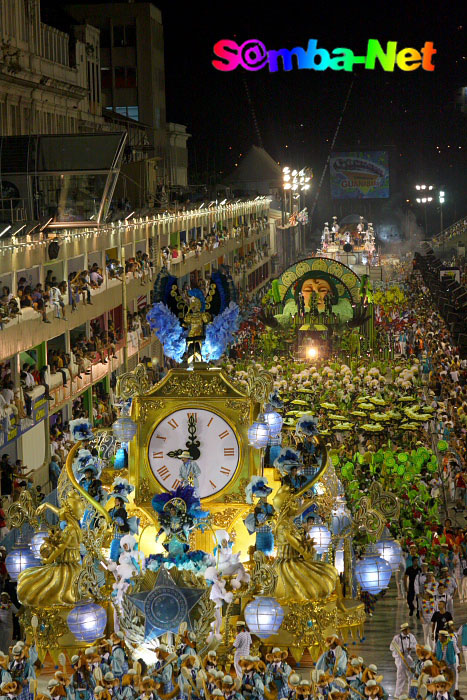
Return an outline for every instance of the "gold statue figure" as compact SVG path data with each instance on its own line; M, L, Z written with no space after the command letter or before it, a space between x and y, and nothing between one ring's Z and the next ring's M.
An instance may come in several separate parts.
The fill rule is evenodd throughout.
M296 527L293 520L298 514L299 508L299 500L287 485L283 485L278 491L272 502L278 515L275 530L275 542L277 549L277 556L273 566L278 578L274 596L279 600L283 599L298 602L308 602L312 600L323 600L333 593L338 588L339 574L333 565L324 562L314 561L314 552L312 541L306 538L306 534Z
M184 316L184 321L189 327L187 338L186 360L189 364L193 362L202 360L201 351L202 343L205 337L205 325L211 321L211 315L207 312L202 310L202 301L196 296L191 296L189 306Z
M84 513L85 505L78 493L72 491L68 495L60 508L48 503L41 504L36 511L39 517L47 508L58 516L59 521L66 521L66 527L55 534L55 547L51 547L47 539L42 546L41 553L45 557L41 566L29 568L21 573L18 580L17 596L23 605L42 607L49 607L55 605L75 605L78 601L74 588L75 581L81 570L80 544L82 539L82 533L79 522Z

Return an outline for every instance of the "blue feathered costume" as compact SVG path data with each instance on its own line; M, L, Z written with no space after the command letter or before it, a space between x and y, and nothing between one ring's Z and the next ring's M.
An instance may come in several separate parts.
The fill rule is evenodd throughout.
M177 362L198 358L206 362L217 360L222 356L228 344L232 342L239 323L239 308L236 302L236 293L232 278L228 272L214 271L211 275L211 283L206 297L199 288L192 288L188 294L190 301L195 299L199 300L199 311L191 312L191 304L180 294L177 278L169 274L167 269L163 268L156 279L154 287L154 303L147 316L150 326L163 346L165 354ZM196 328L192 318L198 313Z
M188 539L191 531L197 528L203 529L207 523L208 512L202 510L201 503L192 486L188 485L180 485L176 490L155 495L152 500L152 507L157 514L161 527L158 533L157 538L164 532L166 537L163 547L166 549L166 554L151 555L146 561L147 568L156 571L162 565L168 568L173 568L191 570L197 572L202 572L213 563L212 556L200 550L189 551Z

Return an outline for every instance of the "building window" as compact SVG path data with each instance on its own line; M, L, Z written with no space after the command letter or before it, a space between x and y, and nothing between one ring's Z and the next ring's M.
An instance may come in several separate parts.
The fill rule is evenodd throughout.
M137 121L139 120L139 106L124 106L122 107L116 107L115 110L117 113ZM110 109L112 108L107 108Z
M112 85L112 80L111 69L107 67L101 67L101 85L102 89L111 89Z
M136 46L136 26L133 24L129 24L127 25L115 25L113 28L113 43L114 47L120 47L127 46L129 47Z
M18 107L15 105L10 105L10 135L16 135L20 134L20 127L18 121Z
M137 78L136 69L134 66L122 67L117 66L115 69L115 88L135 88L137 84Z
M106 27L100 30L100 46L103 48L110 48L111 45L110 28Z
M125 25L125 45L131 47L137 46L136 45L136 25L134 24L128 24L130 25Z

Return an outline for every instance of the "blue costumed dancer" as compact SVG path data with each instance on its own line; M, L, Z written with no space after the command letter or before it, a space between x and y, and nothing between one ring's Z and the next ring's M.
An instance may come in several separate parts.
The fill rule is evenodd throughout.
M316 662L316 668L330 674L335 677L345 676L347 668L347 651L343 648L342 643L336 634L332 634L324 640L328 651L323 652Z
M125 479L118 478L113 481L112 487L113 491L109 495L109 499L115 497L115 506L108 511L114 524L114 537L111 543L110 552L110 559L115 562L118 562L121 551L120 541L124 535L133 532L137 532L139 522L137 518L128 519L128 517L125 505L128 501L128 496L135 488Z
M199 550L189 551L188 539L191 531L198 528L203 529L207 524L208 513L201 509L201 503L194 488L189 485L180 485L176 490L155 495L152 500L152 506L157 514L161 527L156 537L156 541L161 534L165 534L165 541L163 546L166 551L165 555L151 555L146 562L147 566L150 570L157 570L162 564L169 568L175 566L180 569L185 569L199 572L204 570L214 561L210 554Z
M257 550L261 551L268 556L272 555L274 546L274 539L271 527L268 523L272 518L274 514L274 508L267 501L267 497L272 493L272 489L268 485L267 477L253 476L246 488L246 503L253 504L253 498L259 498L258 502L253 511L245 518L244 523L247 529L250 534L256 533L256 541L255 545Z

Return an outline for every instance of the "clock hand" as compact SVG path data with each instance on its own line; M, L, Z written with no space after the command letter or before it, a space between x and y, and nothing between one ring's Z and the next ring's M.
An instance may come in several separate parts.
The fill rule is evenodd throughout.
M199 449L200 442L197 438L197 432L196 434L197 427L196 420L194 416L189 416L188 421L188 429L189 437L186 443L186 446L193 460L199 459L201 453Z
M167 456L178 459L183 451L182 449L176 449L178 450L170 451L167 454Z

